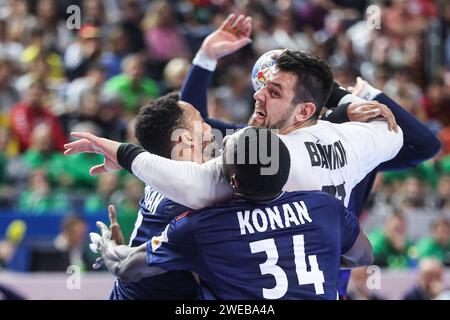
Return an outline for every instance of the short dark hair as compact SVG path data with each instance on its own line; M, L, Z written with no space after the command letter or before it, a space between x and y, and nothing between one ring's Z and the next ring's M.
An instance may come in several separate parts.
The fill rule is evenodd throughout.
M238 183L238 189L236 192L250 199L269 199L278 195L286 183L290 172L290 157L288 149L281 139L269 129L263 128L248 127L238 134L237 139L232 141L230 147L227 143L224 153L232 152L232 161L227 161L226 155L224 161L224 171L225 175L230 182L233 173ZM269 174L262 173L264 168L268 169L274 164L273 161L278 161L278 166L276 171ZM245 154L241 155L237 154L243 151ZM232 148L230 152L227 148ZM243 159L239 157L245 156Z
M135 134L137 139L143 148L152 153L167 158L171 158L172 141L171 140L172 133L175 129L179 128L183 120L183 110L178 106L179 97L179 93L170 93L153 101L141 108L137 116L135 127Z
M330 66L323 60L316 56L297 50L285 50L278 58L276 64L278 69L284 72L289 72L294 74L298 77L293 100L293 104L309 101L314 103L317 109L313 116L316 120L320 115L322 107L324 106L330 95L333 83L333 75Z

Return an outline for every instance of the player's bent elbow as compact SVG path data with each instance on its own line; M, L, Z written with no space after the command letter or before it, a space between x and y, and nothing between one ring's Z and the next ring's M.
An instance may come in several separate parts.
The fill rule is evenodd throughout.
M442 147L442 144L440 140L434 135L429 140L429 146L427 150L427 154L426 155L427 159L430 159L437 155L440 151Z

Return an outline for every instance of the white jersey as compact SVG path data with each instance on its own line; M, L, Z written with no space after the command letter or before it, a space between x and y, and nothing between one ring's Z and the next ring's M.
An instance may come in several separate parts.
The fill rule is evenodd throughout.
M289 177L284 189L286 191L296 191L319 190L332 194L347 206L352 189L371 171L381 163L391 159L397 154L403 144L403 135L388 131L386 121L374 121L370 123L350 122L342 124L336 124L325 121L318 121L316 125L296 130L286 135L280 135L281 140L287 145L291 158L291 165Z
M352 122L337 124L319 120L316 125L298 129L286 135L279 135L290 151L291 163L290 173L284 191L293 191L322 190L333 194L347 206L351 191L355 185L380 164L393 158L403 145L403 135L400 128L398 133L389 130L386 121L373 121L369 123ZM195 209L199 209L232 198L232 189L222 173L221 157L209 161L201 165L196 163L171 160L145 152L138 155L132 163L132 171L140 179L168 198L183 205Z

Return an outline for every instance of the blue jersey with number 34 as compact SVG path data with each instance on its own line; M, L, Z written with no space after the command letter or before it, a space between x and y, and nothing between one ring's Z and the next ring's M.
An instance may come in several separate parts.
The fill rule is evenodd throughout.
M192 270L199 275L203 284L208 290L208 298L225 299L337 299L337 277L340 261L340 255L352 247L359 233L359 225L356 216L347 210L341 202L324 192L285 192L278 198L269 202L255 204L242 199L236 199L226 204L197 211L188 211L174 219L160 236L154 237L147 243L147 254L148 264L167 270Z

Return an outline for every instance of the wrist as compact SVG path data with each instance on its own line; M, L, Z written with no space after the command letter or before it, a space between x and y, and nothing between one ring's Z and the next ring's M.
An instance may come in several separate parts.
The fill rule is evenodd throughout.
M132 171L131 167L134 159L141 153L145 152L145 150L141 147L133 144L127 143L121 143L117 151L117 160L120 166L125 169L131 173L132 173Z
M202 68L208 70L212 72L214 71L217 65L217 59L213 58L212 58L202 49L200 49L195 56L193 60L193 64Z
M337 107L338 105L342 104L341 100L346 96L351 94L347 91L336 82L334 82L332 88L330 95L325 105L328 109L333 109Z
M382 93L382 91L374 87L369 84L368 83L359 95L358 93L358 96L367 101L375 100L374 99L375 97L381 93Z

